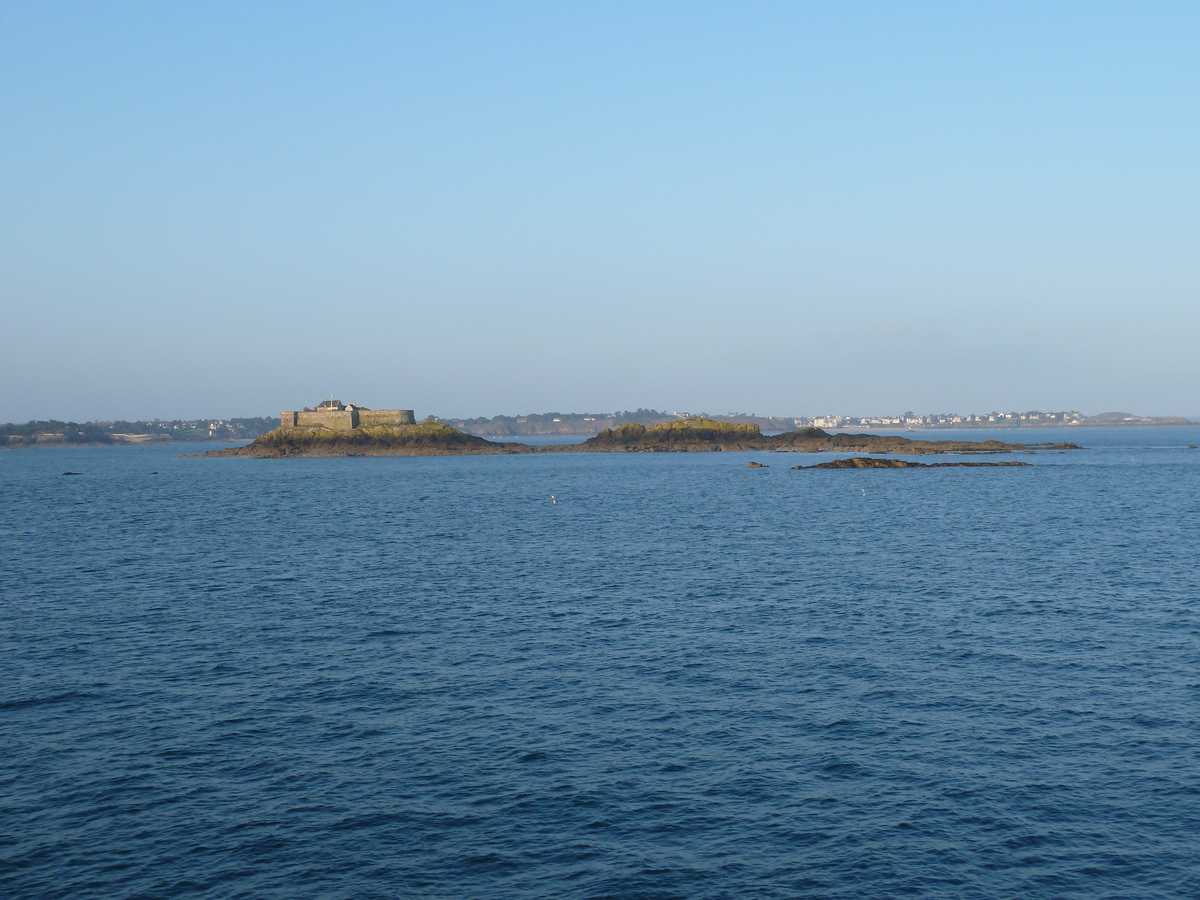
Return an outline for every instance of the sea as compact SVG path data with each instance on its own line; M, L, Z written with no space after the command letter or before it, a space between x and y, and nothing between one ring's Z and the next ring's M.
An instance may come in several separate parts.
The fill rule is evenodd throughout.
M965 432L911 436L1078 442L1085 449L1016 454L1030 467L793 471L834 455L759 452L257 460L185 458L195 445L0 451L0 896L7 898L769 898L1200 898L1200 448L1198 427Z

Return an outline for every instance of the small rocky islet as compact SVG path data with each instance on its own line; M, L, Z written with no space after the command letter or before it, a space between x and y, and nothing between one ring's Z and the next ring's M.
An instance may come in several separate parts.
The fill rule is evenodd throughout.
M492 441L462 432L441 423L427 421L410 425L363 427L346 430L333 430L320 427L280 427L257 438L248 445L211 451L201 455L207 457L245 457L266 459L293 457L397 456L496 455L527 453L536 449L520 444Z
M291 457L484 455L597 452L710 452L733 451L818 452L921 455L951 453L1009 453L1019 451L1081 449L1073 443L1016 444L997 441L916 440L890 435L829 433L817 427L764 436L756 424L731 423L694 417L647 426L631 423L607 429L579 444L534 446L513 442L490 441L429 419L420 423L331 429L320 425L282 426L243 446L211 451L204 457L286 458ZM926 464L861 457L820 464L814 468L902 468L974 465L1028 465L1024 463L944 463Z
M1031 466L1027 462L1011 460L1001 461L963 461L924 463L892 458L853 457L825 462L809 466L801 465L790 467L795 470L832 469L906 469L956 467L1000 467Z

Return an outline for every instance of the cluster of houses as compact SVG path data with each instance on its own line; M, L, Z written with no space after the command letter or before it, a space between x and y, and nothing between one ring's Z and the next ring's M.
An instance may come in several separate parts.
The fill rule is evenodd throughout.
M959 414L955 413L920 415L910 412L896 415L870 416L823 415L812 417L760 417L752 414L736 413L715 417L729 421L757 421L764 429L785 430L796 428L816 427L822 429L869 428L945 428L1017 427L1084 425L1086 417L1078 411L1044 412L1035 410L1026 412L993 412L981 414ZM691 417L693 413L674 411L673 416L681 419Z
M835 415L820 416L809 419L799 418L795 420L797 427L815 426L823 429L849 427L925 427L942 428L996 426L1077 425L1083 423L1084 415L1076 411L1058 412L1029 411L1024 413L1010 412L1005 413L997 412L964 415L950 414L917 415L911 412L900 415L864 417L854 417Z

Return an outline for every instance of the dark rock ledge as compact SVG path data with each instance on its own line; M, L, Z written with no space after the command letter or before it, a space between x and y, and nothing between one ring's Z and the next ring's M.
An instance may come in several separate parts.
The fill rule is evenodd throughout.
M964 461L929 463L912 462L898 459L855 457L825 462L810 466L793 466L792 470L825 469L897 469L947 467L999 467L1030 466L1030 463L1018 461Z

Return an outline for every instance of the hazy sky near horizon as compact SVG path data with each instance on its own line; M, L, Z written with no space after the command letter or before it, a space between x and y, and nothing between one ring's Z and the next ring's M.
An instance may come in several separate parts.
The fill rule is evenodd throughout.
M0 295L3 312L1 421L272 414L329 397L444 416L653 407L792 415L1048 409L1200 414L1200 6L1194 3L297 3L6 3L0 6Z

